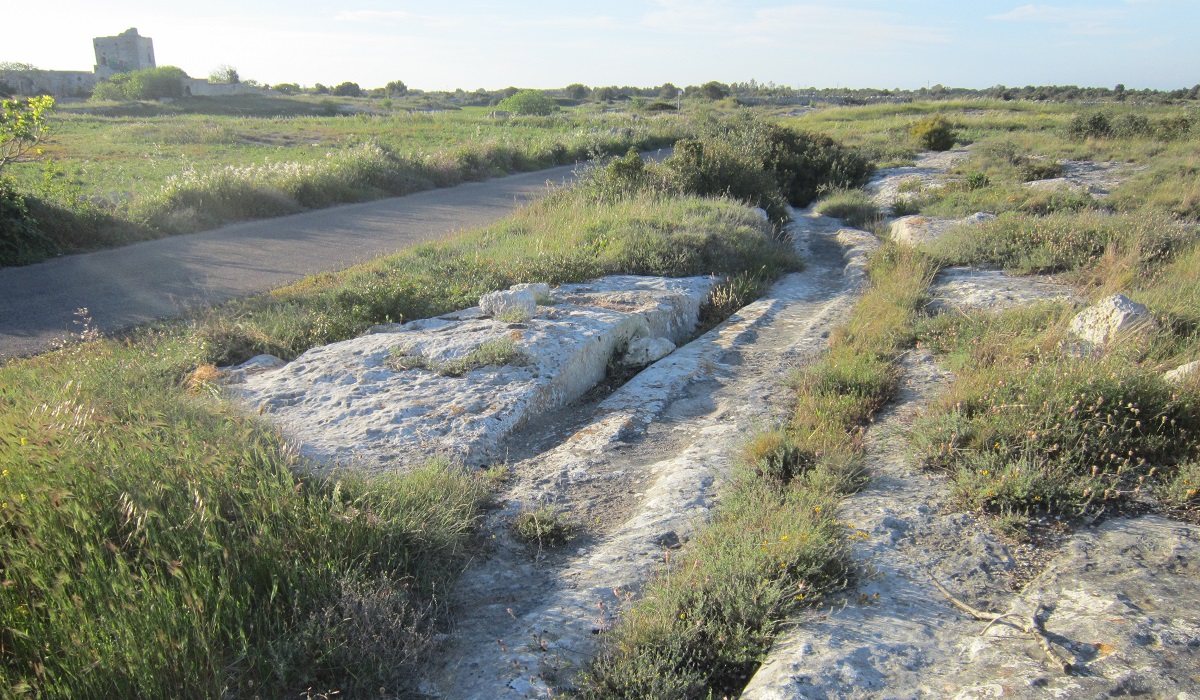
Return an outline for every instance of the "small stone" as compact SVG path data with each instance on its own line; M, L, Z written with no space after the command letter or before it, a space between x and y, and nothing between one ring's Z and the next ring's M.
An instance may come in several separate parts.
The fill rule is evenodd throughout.
M509 291L528 291L532 293L538 303L544 303L550 299L550 286L546 283L520 283L511 286Z
M536 295L531 291L523 289L519 290L499 291L489 293L482 296L479 303L482 312L486 315L497 319L511 322L528 320L536 314L537 308Z
M1175 369L1165 373L1164 378L1167 382L1178 383L1200 376L1200 359L1180 366Z
M1098 348L1112 342L1131 335L1156 330L1158 326L1147 307L1131 300L1120 294L1115 294L1086 309L1073 318L1068 329L1081 340Z
M674 352L676 345L668 339L662 338L639 337L629 341L627 351L621 359L621 365L629 367L639 367L648 365Z

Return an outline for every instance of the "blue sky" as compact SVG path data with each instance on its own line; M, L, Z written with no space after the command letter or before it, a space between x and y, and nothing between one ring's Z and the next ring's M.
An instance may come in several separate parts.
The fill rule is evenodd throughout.
M335 83L350 80L370 88L398 79L422 89L558 87L574 82L596 85L698 84L709 80L773 82L790 86L908 88L937 84L972 87L1063 84L1165 88L1189 87L1200 82L1200 0L1089 0L1085 2L1027 3L1020 0L816 0L804 1L652 0L591 3L539 0L414 2L391 0L256 0L179 3L172 0L47 0L17 3L4 11L7 26L28 29L2 33L0 60L28 62L43 68L86 70L93 66L91 36L116 34L133 25L153 40L159 65L176 65L201 78L220 63L236 66L242 76L266 82Z

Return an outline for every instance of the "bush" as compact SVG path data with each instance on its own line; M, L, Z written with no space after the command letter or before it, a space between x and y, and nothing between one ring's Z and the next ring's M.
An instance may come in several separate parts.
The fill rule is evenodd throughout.
M57 247L40 233L37 220L31 215L25 198L10 180L0 178L0 266L20 265L31 263L57 253Z
M558 109L553 99L538 90L523 90L503 100L498 104L497 109L517 115L530 116L543 116L550 115Z
M1081 141L1091 138L1107 138L1112 135L1112 125L1107 114L1103 112L1097 111L1092 113L1078 114L1073 116L1067 127L1067 134L1070 138Z
M916 122L910 129L910 133L924 149L936 151L946 151L951 149L957 139L957 135L949 121L941 115L933 115Z
M115 75L106 82L101 82L95 86L92 99L117 101L126 100L151 100L165 98L178 98L184 95L183 80L188 78L187 74L181 69L169 66L148 69Z
M356 83L347 81L340 84L333 88L332 92L335 96L348 97L358 97L362 95L362 88Z
M874 171L874 166L868 158L859 151L845 146L828 136L797 131L776 125L767 125L762 139L764 148L763 165L771 172L787 201L797 207L807 206L821 194L828 191L856 189L866 184Z
M774 222L783 222L789 219L787 204L774 178L757 162L738 152L730 142L713 139L697 140L691 139L677 142L672 156L665 163L672 185L682 193L704 196L728 196L765 210Z

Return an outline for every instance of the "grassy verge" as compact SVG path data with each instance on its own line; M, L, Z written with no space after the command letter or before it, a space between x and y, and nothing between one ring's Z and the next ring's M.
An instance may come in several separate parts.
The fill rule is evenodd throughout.
M209 311L200 317L155 325L120 339L87 339L54 354L5 364L0 372L0 522L8 534L1 546L0 688L46 697L174 695L181 687L198 696L340 690L346 692L405 691L439 628L442 596L463 565L466 546L489 488L488 478L438 463L404 476L370 476L341 471L330 480L309 477L278 434L207 399L188 378L205 362L240 360L264 350L290 358L311 346L353 335L372 323L421 317L475 303L481 293L522 281L579 281L603 273L778 275L799 263L756 214L731 201L637 196L601 205L566 191L489 228Z
M633 122L600 115L497 120L465 115L423 115L274 119L243 117L204 117L137 119L87 115L68 117L46 156L57 159L44 164L22 163L10 169L27 202L37 236L8 234L0 240L0 265L23 264L56 254L82 252L215 227L229 222L284 215L311 209L405 194L515 172L535 170L601 156L667 146L690 131L688 120L669 116Z
M735 697L753 673L770 646L782 620L845 586L851 574L845 529L836 519L839 500L862 485L862 434L869 419L892 394L897 376L895 361L907 343L929 279L930 263L921 255L890 247L873 257L870 269L871 286L855 307L850 321L834 335L828 354L794 379L798 398L791 423L751 438L726 490L716 515L679 554L671 554L660 572L613 630L606 633L603 650L577 678L573 696L587 699Z

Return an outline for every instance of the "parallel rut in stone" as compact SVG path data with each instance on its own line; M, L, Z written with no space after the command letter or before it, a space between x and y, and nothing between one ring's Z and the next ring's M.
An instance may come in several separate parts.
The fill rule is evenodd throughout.
M808 270L781 279L764 298L745 308L723 324L647 369L592 408L589 419L565 418L575 432L555 445L514 465L513 484L503 498L506 506L487 523L496 546L462 578L454 602L460 618L446 645L439 670L426 682L425 691L445 698L542 698L590 658L599 631L611 625L623 601L644 582L668 550L682 544L708 516L740 440L752 429L778 420L785 373L821 352L831 329L845 319L855 298L865 256L879 244L871 234L843 229L832 219L801 212L792 228L798 245L807 249ZM547 504L586 524L591 534L571 551L537 558L511 536L506 525L520 509ZM515 447L548 441L532 428L514 438ZM544 434L563 428L552 422L541 427Z

